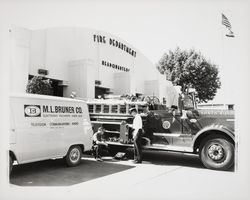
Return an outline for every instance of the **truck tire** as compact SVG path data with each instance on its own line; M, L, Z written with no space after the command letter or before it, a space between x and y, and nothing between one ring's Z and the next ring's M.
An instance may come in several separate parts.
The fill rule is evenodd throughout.
M9 174L11 174L13 167L13 159L11 155L9 155Z
M203 141L200 147L200 152L199 150L200 158L204 166L210 169L219 170L228 170L234 163L234 146L228 139L218 136L216 137L208 138Z
M77 145L75 146L70 147L68 151L66 157L65 155L65 159L67 166L72 167L76 166L81 162L82 152L81 147Z

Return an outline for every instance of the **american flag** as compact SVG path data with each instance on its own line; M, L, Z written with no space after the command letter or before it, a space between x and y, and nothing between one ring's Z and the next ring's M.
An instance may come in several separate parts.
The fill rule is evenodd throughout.
M227 33L226 36L229 37L234 37L234 34L231 29L232 28L231 24L226 16L222 13L222 25L226 26L226 27L229 31L228 35Z
M222 24L226 26L227 28L231 29L231 24L226 16L222 13Z

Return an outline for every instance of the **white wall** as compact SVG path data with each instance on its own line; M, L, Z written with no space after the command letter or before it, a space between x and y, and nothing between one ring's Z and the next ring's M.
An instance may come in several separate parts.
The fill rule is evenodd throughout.
M94 94L95 80L101 80L101 87L110 88L116 94L135 94L137 93L151 95L153 94L161 98L166 96L166 82L163 77L159 77L159 73L153 63L148 60L140 51L121 39L108 33L85 28L67 27L61 27L59 28L53 28L38 30L14 29L12 35L12 72L19 72L13 73L12 80L19 80L11 82L11 87L16 91L24 92L28 79L28 74L34 75L38 75L38 69L45 69L49 71L48 78L55 79L68 82L68 86L64 88L64 96L69 96L74 90L80 98L94 98ZM129 54L125 51L109 44L110 37L122 43L136 51L136 57ZM130 72L126 72L106 66L102 66L102 60L130 69ZM94 42L94 35L106 36L106 43Z
M148 96L159 96L160 93L159 88L159 81L157 80L147 80L149 81L145 81L145 95Z
M95 83L93 76L95 76L93 68L93 62L92 60L88 60L84 59L86 60L82 60L70 61L68 64L68 71L69 83L68 87L65 88L65 92L64 96L69 97L72 92L76 92L76 96L82 98L94 98L95 96Z
M131 94L131 73L122 72L120 73L115 73L114 76L114 94L116 95Z
M151 80L145 81L145 95L152 96L157 96L160 100L162 102L164 97L166 100L166 105L169 107L173 105L178 105L178 92L171 82L166 80L165 76L160 74L159 74L157 79L155 80Z
M31 35L30 50L30 58L29 69L29 73L33 75L38 75L38 69L47 69L46 66L46 44L46 31L40 31L35 33L35 35L33 31L31 31Z
M124 67L129 68L131 73L123 72L124 73L131 74L129 75L130 85L130 91L132 94L139 93L144 93L144 81L150 79L156 79L156 70L154 65L137 49L120 38L117 37L105 32L85 28L66 27L62 28L52 28L32 31L31 46L31 55L29 73L36 76L38 69L41 68L49 70L49 74L47 77L60 80L70 81L68 73L68 62L74 60L90 59L93 61L92 65L94 70L92 78L95 80L100 80L102 83L102 87L114 89L117 91L126 91L129 89L123 89L123 85L115 83L115 74L122 72L122 71L101 65L102 60ZM114 39L130 47L137 52L136 57L135 57L120 49L109 44L109 38ZM102 43L94 42L93 35L101 35L106 37L106 44ZM120 90L118 87L120 85Z
M11 30L10 35L11 44L10 53L11 56L10 61L11 70L10 71L10 91L13 92L21 93L26 91L26 86L28 82L28 76L30 57L30 47L31 31L30 31L26 29L17 27L13 27Z
M150 61L142 54L138 54L137 58L132 62L134 62L134 66L132 70L134 82L133 87L134 85L134 92L137 93L142 93L142 94L146 93L145 82L145 80L156 80L157 78L157 74L159 74L159 73L156 68L155 65L153 65L151 61ZM154 89L157 90L157 88Z

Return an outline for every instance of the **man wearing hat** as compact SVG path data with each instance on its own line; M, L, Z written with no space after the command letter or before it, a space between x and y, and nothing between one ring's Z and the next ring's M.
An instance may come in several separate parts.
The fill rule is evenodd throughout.
M134 162L137 163L141 163L142 161L142 153L141 146L142 128L142 119L140 115L138 113L136 108L132 108L129 110L133 117L134 117L133 122L133 124L129 126L133 129L134 151Z

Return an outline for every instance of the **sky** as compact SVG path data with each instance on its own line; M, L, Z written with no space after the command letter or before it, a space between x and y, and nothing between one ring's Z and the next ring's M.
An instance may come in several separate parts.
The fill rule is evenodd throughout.
M174 49L178 46L182 49L188 49L193 48L201 53L219 68L222 86L214 100L217 103L234 103L235 99L235 92L239 87L235 81L236 72L240 64L248 62L247 58L243 59L239 58L249 50L247 43L249 32L249 16L248 12L249 8L247 1L213 1L183 1L179 0L175 1L169 1L129 0L127 1L115 0L99 1L101 0L85 1L76 0L68 1L64 0L58 1L54 0L50 1L46 0L42 1L35 0L31 1L27 0L19 1L9 0L4 2L5 9L2 9L1 13L5 14L6 24L24 27L30 29L37 29L62 26L73 26L93 28L111 33L125 40L138 49L155 64L157 63L164 53ZM235 34L235 38L229 38L225 36L226 30L221 23L221 13L225 13L232 25L232 29Z

